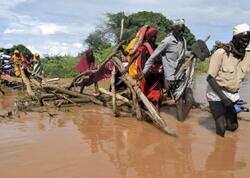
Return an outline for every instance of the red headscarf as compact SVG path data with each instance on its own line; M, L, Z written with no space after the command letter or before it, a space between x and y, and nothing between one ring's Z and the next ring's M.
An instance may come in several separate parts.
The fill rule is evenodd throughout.
M157 32L158 32L156 28L152 27L151 27L146 31L146 35L145 33L146 37L152 37L157 36Z

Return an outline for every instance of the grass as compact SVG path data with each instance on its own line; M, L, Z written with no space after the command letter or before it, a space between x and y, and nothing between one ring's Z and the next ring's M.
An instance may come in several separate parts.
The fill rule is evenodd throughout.
M199 73L197 74L202 73L207 73L209 65L209 61L208 60L202 61L198 60L196 63L195 68L195 73Z
M71 56L51 56L42 59L42 63L45 71L45 75L50 78L53 77L67 78L76 76L78 73L79 72L75 70L75 66L79 63L80 59L80 57L79 56L75 57ZM109 48L99 51L95 51L94 54L96 59L96 63L99 64L101 63L110 55L114 48Z
M105 50L95 51L94 53L96 60L97 64L99 64L103 62L112 52L114 49L114 47L110 47L112 48L103 49Z
M50 78L53 77L68 78L76 76L79 73L75 69L76 64L78 64L80 59L80 57L64 56L55 56L51 57L47 57L41 60L45 71L46 76ZM95 51L94 53L96 60L97 64L99 64L103 62L113 50L115 48L108 48L101 51ZM195 67L195 73L206 73L208 69L209 63L207 60L203 61L198 60Z
M45 71L45 75L48 77L57 77L64 78L73 77L77 75L78 71L75 70L75 66L79 61L79 57L65 56L54 56L56 57L51 57L42 59L42 63Z

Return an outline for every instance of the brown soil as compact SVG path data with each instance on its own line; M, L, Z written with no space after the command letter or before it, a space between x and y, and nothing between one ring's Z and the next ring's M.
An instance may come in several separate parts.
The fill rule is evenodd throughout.
M80 107L69 108L67 112L55 111L40 113L35 112L27 113L21 113L19 118L7 119L0 118L0 178L14 178L18 177L31 178L75 178L79 177L94 178L132 178L160 178L164 177L175 178L247 178L250 174L250 153L248 149L250 146L250 123L243 121L239 121L240 127L237 132L227 132L225 138L216 137L214 122L209 112L203 112L197 109L192 110L187 120L183 123L178 122L175 117L175 108L165 108L161 109L161 116L165 119L170 128L176 131L178 138L168 136L161 132L149 123L138 121L132 118L113 118L111 110L103 107L88 104ZM21 93L5 89L7 96L0 96L0 114L4 114L12 109L14 98ZM205 90L204 80L204 76L198 78L194 84L196 99L205 102L204 94ZM250 85L247 80L241 91L243 98L250 102L250 97L249 92L246 92ZM241 117L249 118L249 114L240 114Z

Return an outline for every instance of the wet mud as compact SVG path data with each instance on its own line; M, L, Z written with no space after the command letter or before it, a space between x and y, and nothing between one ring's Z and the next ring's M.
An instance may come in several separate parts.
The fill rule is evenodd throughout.
M215 125L210 113L202 111L198 109L192 109L187 120L183 123L177 121L175 117L175 107L168 108L164 107L161 111L161 115L166 121L170 128L176 131L178 138L167 136L149 123L138 121L132 118L115 118L110 109L94 105L84 105L80 107L70 108L70 112L66 112L54 111L52 114L31 112L20 114L19 118L11 119L4 119L0 118L0 178L15 178L19 177L28 178L80 178L84 177L89 178L199 178L247 178L250 174L250 122L243 121L239 121L239 130L236 132L226 132L225 138L218 137L215 133ZM21 94L17 91L7 90L6 96L0 96L0 114L7 112L13 107L13 102L16 96ZM205 94L206 86L204 75L197 77L194 83L195 99L200 102L206 102ZM249 92L250 84L250 75L244 84L241 92L242 98L250 103L250 96ZM249 113L241 113L239 117L250 118Z

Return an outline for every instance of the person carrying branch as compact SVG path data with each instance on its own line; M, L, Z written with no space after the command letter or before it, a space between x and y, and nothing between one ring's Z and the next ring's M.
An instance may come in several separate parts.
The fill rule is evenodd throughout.
M207 99L209 103L210 109L215 120L216 129L216 133L224 138L225 130L234 131L238 128L237 112L248 111L248 109L242 106L243 103L238 92L247 73L250 69L250 56L249 52L246 52L246 49L249 44L250 38L250 30L248 24L241 24L233 27L233 35L232 39L229 43L220 45L211 57L208 72L207 83L208 81L207 92Z

